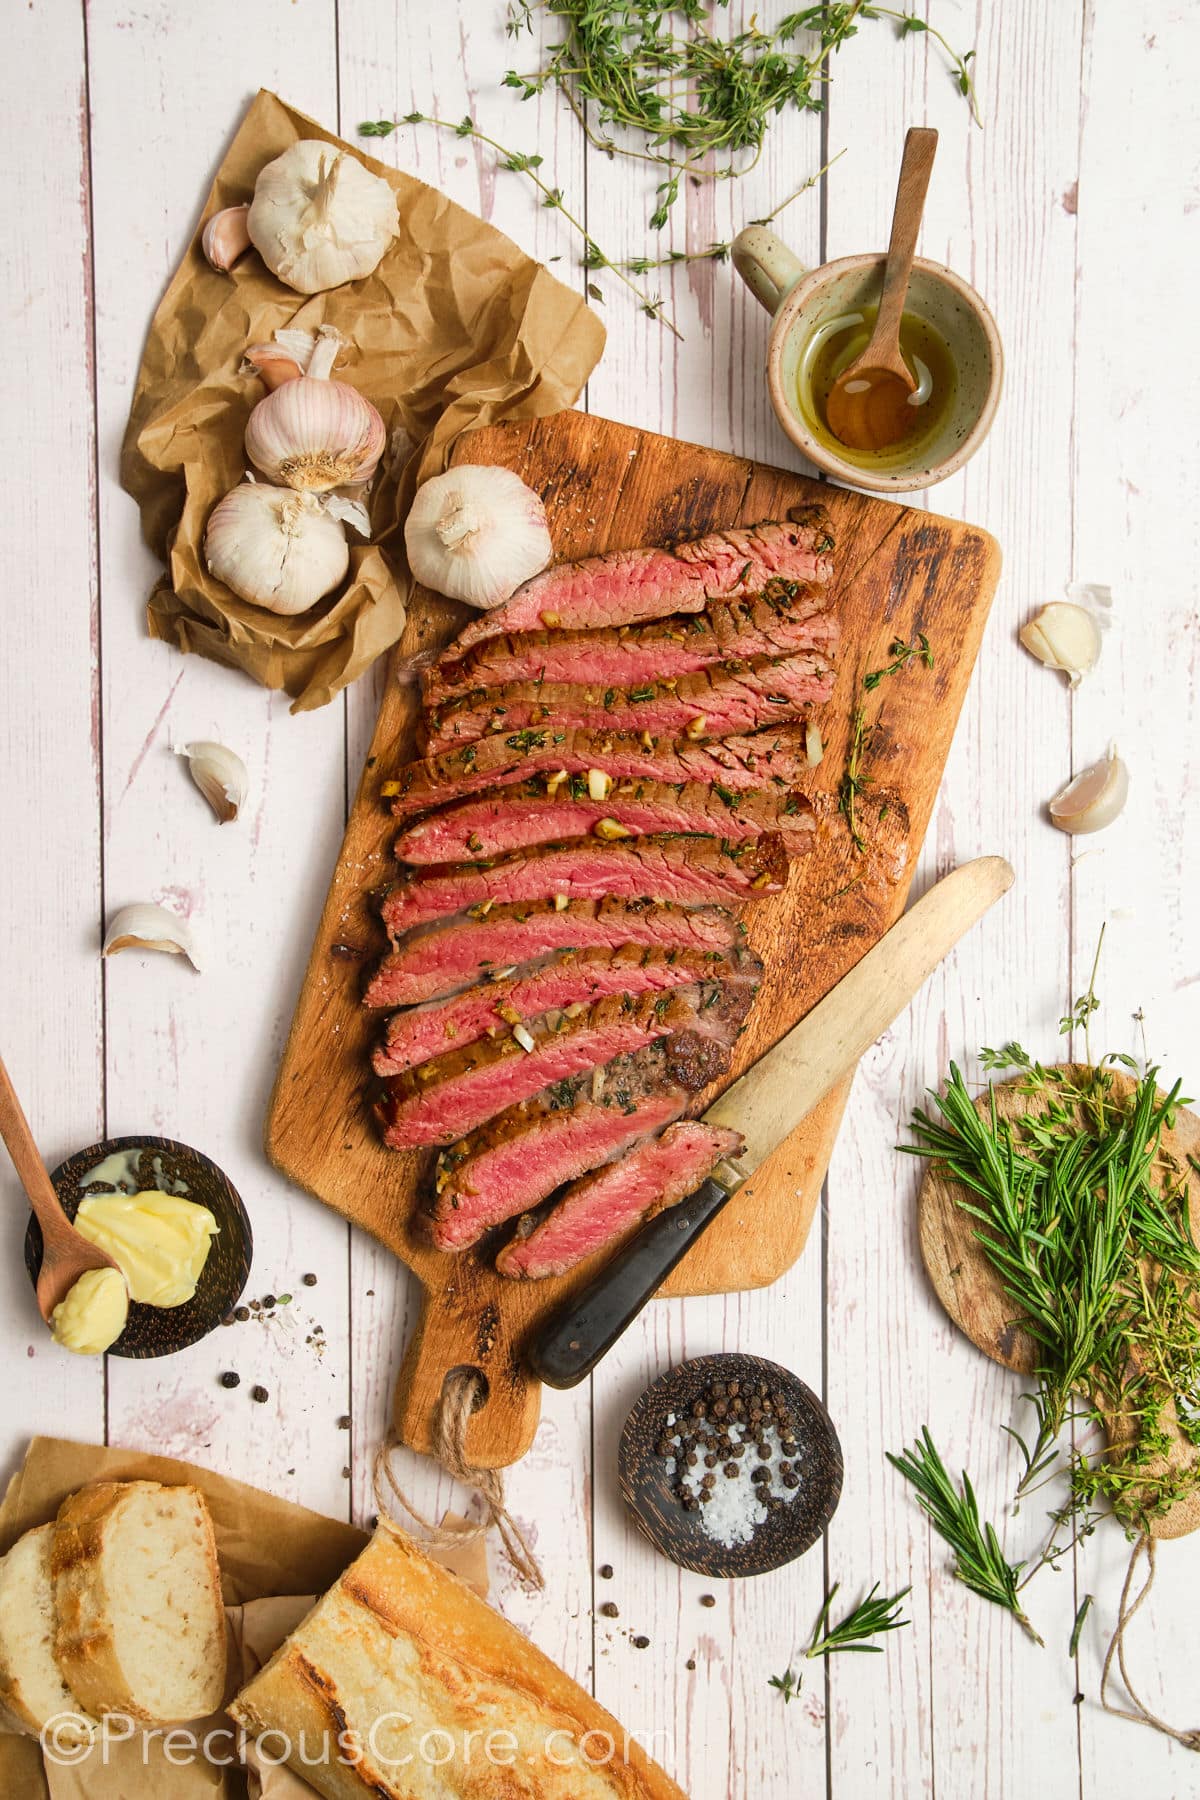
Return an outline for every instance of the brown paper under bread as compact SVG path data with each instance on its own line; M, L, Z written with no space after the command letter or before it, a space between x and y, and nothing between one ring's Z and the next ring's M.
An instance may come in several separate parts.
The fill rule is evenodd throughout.
M324 704L398 640L405 620L405 578L398 524L417 481L443 467L460 432L503 419L543 416L573 405L603 348L605 330L582 296L561 284L506 237L426 185L365 155L357 145L342 145L396 191L401 230L373 275L321 294L303 297L281 283L250 250L229 274L211 270L200 249L201 227L213 212L250 199L259 170L301 137L343 142L264 89L254 100L223 159L189 248L157 309L144 350L121 460L121 482L139 503L145 540L169 567L149 599L148 622L152 635L245 672L266 686L286 689L299 711ZM242 601L208 573L201 550L208 515L247 467L242 443L248 413L264 391L258 379L237 373L245 348L284 327L311 330L330 323L354 344L339 357L336 375L364 392L381 411L390 436L399 427L418 448L399 470L393 458L371 496L372 541L366 545L350 530L351 571L339 590L304 614L285 619Z
M394 1527L382 1525L366 1548L265 1668L230 1705L231 1716L296 1767L325 1800L412 1800L453 1795L469 1800L519 1791L531 1800L682 1800L681 1792L609 1713L508 1623Z

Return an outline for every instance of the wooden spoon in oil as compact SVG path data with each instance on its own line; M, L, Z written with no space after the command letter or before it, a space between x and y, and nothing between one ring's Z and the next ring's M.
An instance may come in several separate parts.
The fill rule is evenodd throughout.
M900 328L938 135L933 128L912 128L907 132L898 185L883 285L874 331L866 348L840 375L828 395L825 412L829 429L849 449L868 452L887 449L912 434L915 414L909 400L918 384L904 357L900 346Z

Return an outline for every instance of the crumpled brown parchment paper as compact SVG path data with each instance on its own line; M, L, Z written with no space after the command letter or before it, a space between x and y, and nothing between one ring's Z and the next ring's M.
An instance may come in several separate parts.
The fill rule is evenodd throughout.
M226 1702L255 1674L369 1540L365 1532L187 1462L39 1436L34 1439L0 1506L0 1556L24 1531L54 1519L63 1500L88 1481L140 1479L195 1486L204 1493L214 1520L227 1610L229 1657ZM284 1767L261 1763L224 1712L187 1727L188 1742L155 1733L92 1750L76 1764L45 1762L36 1740L0 1732L0 1797L24 1800L313 1800L313 1790ZM484 1540L475 1537L462 1546L427 1551L487 1598L487 1567ZM191 1737L202 1743L213 1732L208 1755L192 1753ZM466 1523L448 1514L443 1525ZM244 1746L250 1772L240 1766Z
M325 704L400 638L408 583L398 526L418 481L443 468L459 433L500 419L544 416L573 405L604 347L604 328L581 295L564 286L505 236L425 184L343 144L398 194L400 232L373 275L313 297L297 294L274 277L251 249L229 275L211 270L199 248L203 224L215 210L250 199L259 169L300 138L342 141L264 89L250 106L215 179L195 235L156 312L144 351L121 458L121 482L139 503L145 539L168 567L148 602L148 625L153 636L245 672L264 685L287 690L296 712ZM348 530L352 565L342 588L307 612L288 619L241 601L208 573L201 550L208 515L246 469L242 439L249 412L265 390L256 377L237 374L245 348L284 327L311 330L333 324L352 345L339 356L335 376L359 388L381 411L390 435L401 429L412 443L386 461L370 497L371 543Z

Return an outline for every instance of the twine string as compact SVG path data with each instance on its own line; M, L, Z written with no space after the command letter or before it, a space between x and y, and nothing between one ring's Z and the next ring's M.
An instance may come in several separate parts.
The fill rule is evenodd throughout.
M396 1476L391 1453L401 1445L391 1430L376 1451L373 1486L380 1519L386 1525L393 1525L391 1499L422 1527L429 1545L442 1548L470 1541L486 1534L493 1526L498 1532L507 1558L522 1579L539 1589L544 1587L544 1578L527 1536L506 1507L503 1475L498 1469L477 1469L466 1458L466 1439L470 1416L487 1391L478 1370L459 1368L446 1376L434 1425L433 1457L456 1481L477 1493L484 1503L485 1517L462 1527L446 1528L427 1517L407 1494Z
M1100 1697L1104 1709L1115 1716L1134 1722L1142 1723L1192 1750L1200 1751L1200 1728L1181 1730L1171 1726L1152 1711L1137 1693L1128 1674L1125 1655L1125 1636L1127 1629L1149 1595L1154 1582L1156 1570L1156 1543L1148 1531L1143 1531L1135 1543L1129 1560L1120 1600L1117 1622L1104 1659L1100 1688ZM1110 1702L1107 1692L1114 1656L1117 1662L1122 1680L1136 1710L1123 1708ZM1143 1585L1131 1604L1130 1597L1136 1564L1144 1550L1147 1561L1147 1575Z

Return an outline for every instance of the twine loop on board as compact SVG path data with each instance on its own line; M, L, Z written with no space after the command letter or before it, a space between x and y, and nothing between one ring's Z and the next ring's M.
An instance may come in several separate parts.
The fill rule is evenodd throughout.
M1133 1546L1121 1594L1117 1622L1105 1656L1101 1677L1100 1696L1104 1709L1115 1716L1134 1722L1142 1723L1194 1751L1200 1751L1200 1728L1182 1730L1172 1727L1153 1712L1138 1695L1128 1675L1125 1658L1125 1632L1151 1591L1156 1574L1156 1543L1148 1531L1143 1531ZM1114 1705L1108 1700L1107 1689L1115 1656L1124 1685L1137 1710L1131 1710ZM1136 1564L1144 1549L1147 1561L1147 1577L1136 1598L1130 1604L1130 1596Z
M467 1461L465 1446L470 1416L487 1394L485 1379L478 1370L466 1368L451 1371L445 1379L434 1425L432 1457L459 1483L479 1494L487 1511L483 1519L464 1527L446 1528L431 1520L417 1507L398 1482L392 1462L392 1452L401 1445L391 1430L376 1451L373 1486L381 1523L392 1525L390 1498L424 1529L429 1546L444 1548L469 1542L496 1527L509 1562L523 1579L540 1590L545 1584L541 1569L523 1530L506 1508L503 1474L497 1469L477 1469Z

